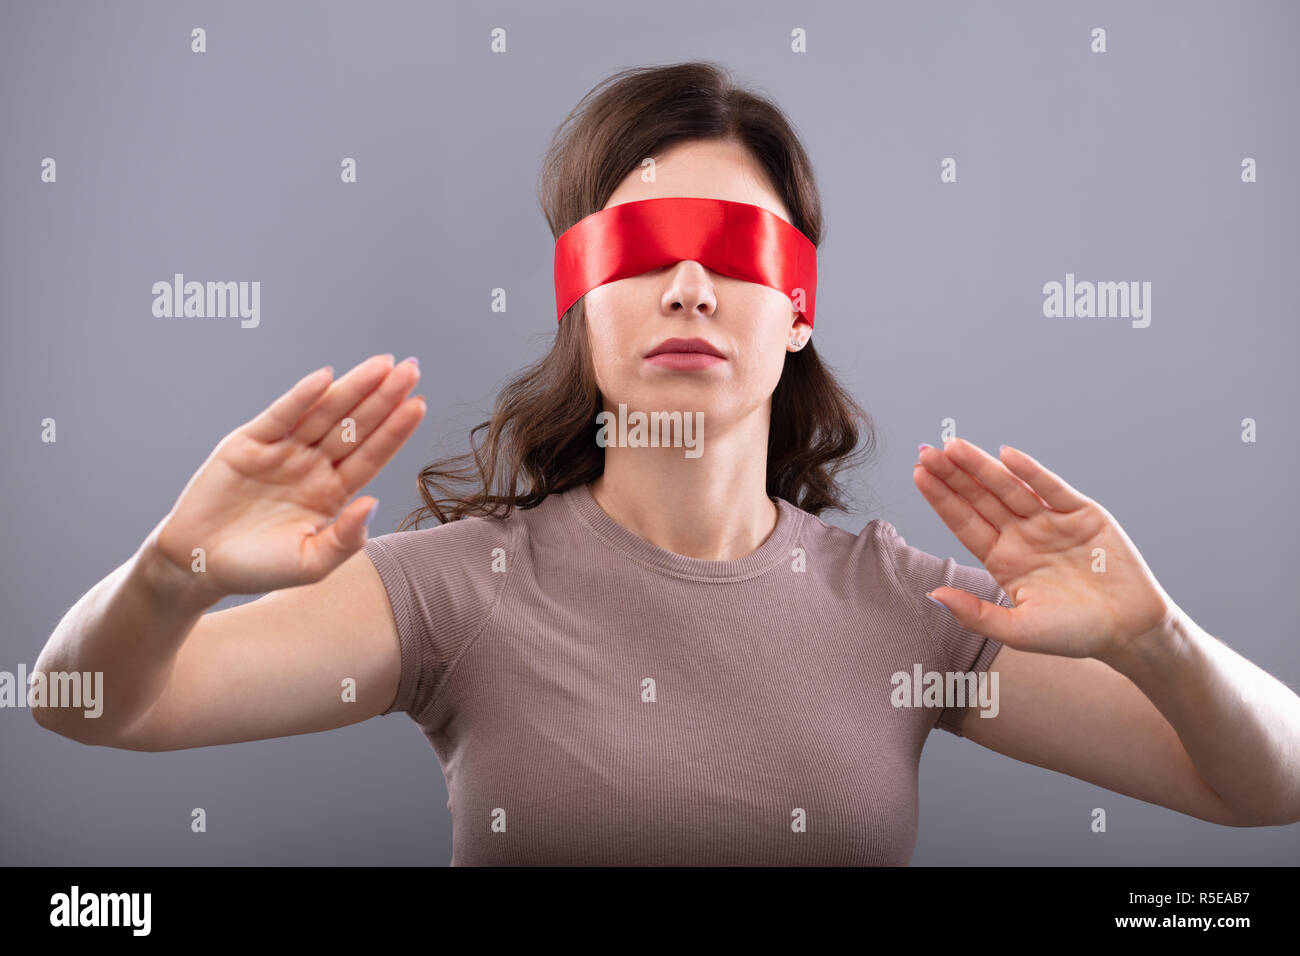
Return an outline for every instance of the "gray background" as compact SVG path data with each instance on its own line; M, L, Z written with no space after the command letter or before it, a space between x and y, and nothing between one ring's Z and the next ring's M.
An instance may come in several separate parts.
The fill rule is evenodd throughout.
M539 162L554 127L596 81L622 67L711 57L777 100L795 122L816 165L828 220L820 261L817 345L879 422L882 454L855 479L863 510L830 519L855 533L873 516L891 520L915 547L975 564L911 484L914 449L952 415L962 435L992 450L1003 441L1024 448L1113 511L1170 594L1206 629L1294 687L1297 683L1295 348L1296 176L1297 7L1283 3L1010 4L576 3L415 4L6 2L0 10L0 181L5 545L0 670L31 664L60 616L89 587L130 555L217 441L308 371L386 351L420 356L431 414L369 491L382 500L372 534L387 533L416 502L414 475L435 453L460 449L507 375L541 354L554 331L551 241L534 195ZM0 710L0 864L446 864L452 848L444 782L433 751L405 714L314 735L155 755L82 746L39 729L26 710ZM920 836L913 864L1280 864L1300 859L1300 827L1233 830L1132 800L934 732L922 757ZM193 279L262 281L261 327L242 330L234 319L154 319L150 286L176 271ZM1135 330L1123 319L1044 319L1041 286L1070 272L1080 279L1153 282L1151 326ZM339 183L341 157L359 160L359 184ZM190 833L189 808L207 808L209 833ZM939 184L939 161L957 157L958 183ZM1109 53L1089 52L1091 27L1107 28ZM1107 808L1109 833L1090 833L1089 810ZM190 53L191 27L208 29L208 53ZM1240 182L1241 157L1258 160L1259 183ZM42 157L58 160L57 185L39 182ZM489 53L489 32L508 30L508 54ZM509 312L490 312L490 289L508 289ZM790 53L791 28L808 30L808 53ZM1258 420L1258 444L1240 442L1240 420ZM39 422L57 419L58 443L41 444Z

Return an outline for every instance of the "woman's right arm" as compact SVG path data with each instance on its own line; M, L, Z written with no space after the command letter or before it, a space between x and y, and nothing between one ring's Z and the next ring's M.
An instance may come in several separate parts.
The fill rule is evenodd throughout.
M84 595L59 623L33 667L46 676L61 672L102 673L102 714L85 717L85 707L32 707L40 725L84 743L140 750L170 750L321 731L364 720L387 710L395 697L400 669L398 639L385 588L363 548L372 497L347 501L386 464L417 427L425 411L422 398L405 398L419 377L415 363L392 364L392 356L375 356L333 383L327 369L308 375L259 416L226 437L191 480L170 512L130 559ZM266 593L254 602L214 612L209 609L229 594Z

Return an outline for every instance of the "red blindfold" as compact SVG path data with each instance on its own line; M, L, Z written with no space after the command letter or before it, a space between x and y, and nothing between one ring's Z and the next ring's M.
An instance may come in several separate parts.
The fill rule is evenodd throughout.
M809 325L813 325L816 279L816 247L805 235L776 214L756 205L708 198L667 197L620 204L585 217L562 234L556 242L554 269L558 322L583 295L600 285L635 276L681 261L695 261L715 273L772 287L786 295Z

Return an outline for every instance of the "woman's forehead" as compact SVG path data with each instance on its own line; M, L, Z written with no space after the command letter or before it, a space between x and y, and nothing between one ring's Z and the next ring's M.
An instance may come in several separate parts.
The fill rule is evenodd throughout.
M791 214L771 187L762 168L744 146L730 141L710 141L681 142L658 155L646 159L640 168L628 174L613 192L603 208L640 200L673 197L720 199L760 206L791 223Z

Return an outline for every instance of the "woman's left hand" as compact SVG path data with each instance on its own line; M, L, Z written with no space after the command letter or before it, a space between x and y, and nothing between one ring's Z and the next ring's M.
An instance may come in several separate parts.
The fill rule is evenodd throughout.
M1156 581L1141 555L1112 515L1023 452L1003 445L1000 461L962 438L950 439L942 450L923 445L912 476L920 491L950 529L990 573L1016 606L1008 610L956 588L940 587L931 592L964 627L1019 650L1075 657L1107 658L1131 647L1141 638L1168 627L1180 611Z

